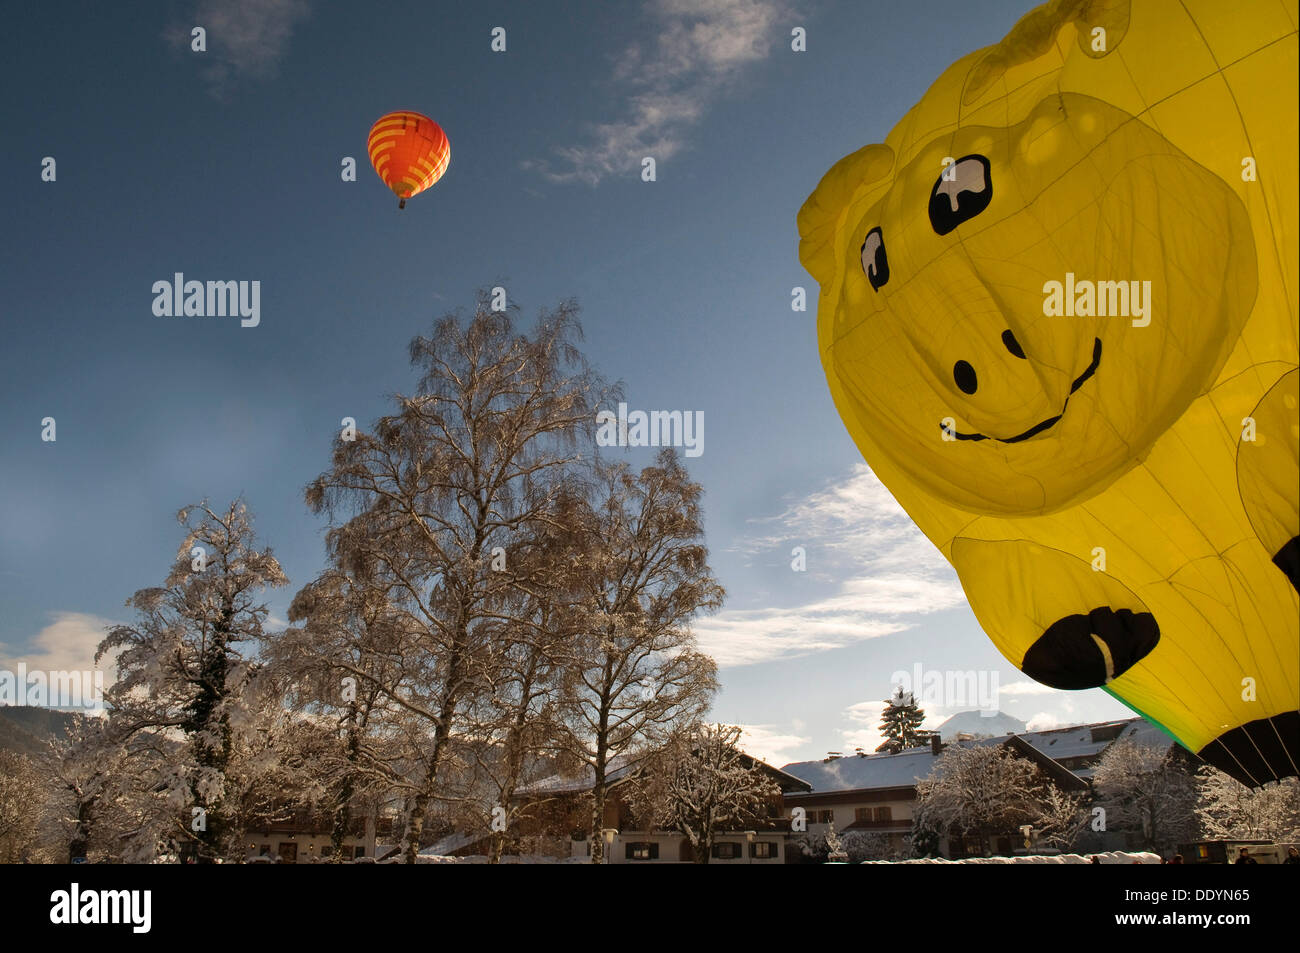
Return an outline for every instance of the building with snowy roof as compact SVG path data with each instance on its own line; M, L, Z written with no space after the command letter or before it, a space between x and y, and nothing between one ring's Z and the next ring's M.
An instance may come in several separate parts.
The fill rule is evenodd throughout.
M519 828L522 835L531 838L535 849L570 857L591 857L591 795L595 774L589 766L580 773L548 777L521 789L516 798L521 804ZM606 801L602 824L604 840L603 851L607 863L675 863L695 861L694 850L688 838L676 831L648 829L637 823L630 802L629 783L647 769L649 763L621 756L613 760L606 772ZM741 762L746 768L755 767L776 783L782 794L769 803L762 815L749 819L742 830L725 830L716 836L708 863L786 863L790 827L784 813L784 798L811 790L809 782L741 752Z
M932 776L945 745L938 734L931 734L929 745L890 754L833 755L821 760L786 764L781 770L809 782L811 791L786 795L786 815L795 818L794 810L802 808L809 836L825 835L833 822L835 832L879 833L884 853L901 855L906 849L905 839L911 834L917 782ZM1088 793L1093 770L1106 749L1124 739L1148 746L1166 748L1175 744L1169 736L1140 717L1118 721L980 738L957 735L952 745L1003 745L1027 760L1064 792ZM1010 854L1021 842L1013 831L993 843L994 852ZM965 850L959 839L941 839L940 850L949 856L960 856Z

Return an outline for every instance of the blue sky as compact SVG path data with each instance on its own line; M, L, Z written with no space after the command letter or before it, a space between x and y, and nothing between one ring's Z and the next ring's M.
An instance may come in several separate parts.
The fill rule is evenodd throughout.
M301 488L324 468L341 417L367 422L387 410L385 395L413 387L405 345L447 309L472 305L475 288L502 284L528 317L570 295L582 303L588 357L611 379L622 379L630 408L702 410L706 451L687 465L704 487L711 563L730 596L722 613L699 623L700 638L724 668L714 718L747 726L750 749L779 763L875 743L877 716L895 670L997 672L1002 710L1041 725L1126 716L1127 710L1101 692L1059 693L1033 685L999 656L966 607L954 575L866 469L833 408L817 356L814 311L791 312L791 288L816 286L797 262L796 210L835 159L883 136L953 59L1000 38L1030 4L1016 0L905 3L762 0L436 4L328 4L299 0L25 6L9 10L2 66L5 279L0 394L8 429L0 457L0 667L84 668L105 624L129 619L123 600L163 578L181 537L173 514L184 503L245 495L292 583L270 597L274 617L323 565L323 521L306 511ZM365 135L377 116L403 107L431 114L447 131L453 156L445 179L401 211L366 162ZM262 322L154 316L151 285L180 271L190 278L260 280ZM206 27L208 52L190 51L192 26ZM640 156L656 156L657 181L641 181ZM340 180L343 157L357 158L357 182ZM807 30L807 52L790 50L791 28ZM807 572L791 571L792 547L806 548ZM495 26L506 28L507 52L490 51ZM40 440L44 417L57 419L57 441ZM57 180L41 181L43 157L57 160ZM643 466L653 450L614 451Z

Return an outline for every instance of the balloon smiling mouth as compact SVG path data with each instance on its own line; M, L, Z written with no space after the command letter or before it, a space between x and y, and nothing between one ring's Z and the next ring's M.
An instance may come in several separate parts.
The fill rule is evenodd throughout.
M963 433L948 429L941 422L941 430L946 434L951 434L956 440L981 440L992 439L1005 443L1017 443L1033 437L1053 427L1063 416L1068 405L1068 395L1059 414L1041 421L1022 433L1009 438L997 438L978 433ZM1101 339L1095 338L1092 360L1082 373L1073 381L1070 391L1070 396L1095 374L1101 360L1102 344Z

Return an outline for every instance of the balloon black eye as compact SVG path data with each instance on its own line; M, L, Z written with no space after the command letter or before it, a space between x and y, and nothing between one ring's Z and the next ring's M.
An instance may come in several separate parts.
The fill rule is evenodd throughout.
M990 203L992 195L990 161L982 155L972 154L957 160L945 169L933 187L929 201L929 218L935 233L944 235L984 211Z
M1027 357L1010 329L1003 331L1001 338L1008 351L1017 358L1024 359Z
M889 280L889 267L881 227L874 227L867 235L863 243L860 254L861 262L863 270L874 290L878 290Z
M977 380L976 373L972 365L963 360L958 360L954 366L953 373L955 381L960 390L967 394L973 394L977 388Z

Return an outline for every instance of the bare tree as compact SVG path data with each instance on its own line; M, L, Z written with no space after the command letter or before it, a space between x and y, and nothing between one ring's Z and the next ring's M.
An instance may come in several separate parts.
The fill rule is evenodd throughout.
M138 611L137 624L113 626L98 647L97 659L116 651L117 682L107 693L111 733L130 749L141 776L158 772L172 816L166 834L192 848L199 863L210 863L227 854L238 836L236 777L247 743L259 747L253 723L258 706L253 700L252 684L255 666L242 646L261 640L268 609L259 599L266 588L288 583L270 549L256 549L251 517L244 503L238 499L220 514L204 504L183 508L177 517L187 530L163 587L139 590L127 603ZM138 764L151 756L155 762L147 772Z
M708 864L717 835L725 831L749 828L766 823L771 805L779 804L780 788L755 760L739 749L741 729L734 725L697 725L648 758L634 784L633 806L649 825L681 832L692 845L695 863Z
M690 623L697 614L719 608L725 594L708 569L700 506L701 487L689 479L674 450L664 449L655 464L634 475L626 465L597 464L595 489L583 523L584 545L574 572L575 602L572 629L577 633L566 677L565 747L569 756L592 770L592 863L603 862L602 830L611 759L661 747L675 732L697 721L707 710L717 686L715 662L697 651Z
M400 680L375 680L385 705L391 704L425 727L411 734L406 774L411 792L402 854L412 864L420 847L430 798L450 796L439 788L439 775L457 743L460 719L478 696L491 692L502 629L518 621L510 615L521 580L509 555L517 541L553 518L553 509L592 435L599 383L575 347L580 335L576 305L567 302L540 318L531 334L516 333L510 312L492 312L487 295L481 293L474 317L464 324L453 314L437 322L431 336L413 340L410 359L422 376L414 396L395 396L396 412L377 421L371 431L336 441L332 467L307 488L307 502L316 510L347 517L332 528L327 539L333 560L403 615Z
M1128 832L1137 836L1144 848L1159 851L1175 848L1179 842L1192 839L1198 830L1195 817L1196 791L1195 777L1183 760L1172 754L1177 749L1146 746L1130 740L1124 740L1107 747L1093 773L1093 785L1099 802L1105 811L1107 830Z

